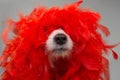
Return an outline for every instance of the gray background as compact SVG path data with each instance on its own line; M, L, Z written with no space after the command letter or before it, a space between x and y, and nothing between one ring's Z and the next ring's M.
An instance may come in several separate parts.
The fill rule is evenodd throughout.
M108 27L111 32L111 35L106 39L108 43L112 44L120 41L120 0L84 0L84 4L83 2L82 6L91 8L92 9L96 11L101 13L102 16L101 23ZM5 25L3 23L9 18L11 18L15 20L18 20L18 13L21 12L25 14L26 14L30 13L33 9L35 7L39 7L37 6L41 5L49 7L57 5L55 6L61 6L65 4L68 4L79 0L0 0L0 35L1 33L5 27ZM111 80L120 80L120 59L119 59L116 61L114 61L111 55L109 56L110 62L110 68ZM2 41L0 37L0 52L1 54L4 46ZM120 50L120 46L113 49L116 50L119 54L117 55L120 55ZM0 72L1 74L1 70Z

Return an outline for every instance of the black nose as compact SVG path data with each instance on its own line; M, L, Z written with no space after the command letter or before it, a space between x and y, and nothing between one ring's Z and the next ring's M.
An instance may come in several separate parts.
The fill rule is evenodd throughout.
M65 34L57 34L54 38L54 39L56 43L57 44L62 45L66 43L67 42L67 38Z

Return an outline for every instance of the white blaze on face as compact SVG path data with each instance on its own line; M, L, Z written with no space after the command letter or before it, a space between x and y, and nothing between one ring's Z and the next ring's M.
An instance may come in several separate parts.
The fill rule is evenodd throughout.
M71 53L73 46L73 42L68 34L66 33L61 29L56 29L58 30L54 30L53 33L52 31L48 38L46 42L46 55L48 55L48 58L50 62L51 66L52 68L53 66L52 62L60 57L65 58L65 57L69 57ZM57 35L60 34L64 35L65 39L66 37L65 41L66 39L65 43L61 44L63 45L57 43L55 39L56 34ZM60 40L59 42L61 43Z

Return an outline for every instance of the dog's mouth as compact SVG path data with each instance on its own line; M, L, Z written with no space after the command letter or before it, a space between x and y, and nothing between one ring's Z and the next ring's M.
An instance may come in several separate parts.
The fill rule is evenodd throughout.
M61 54L69 50L66 48L56 48L55 50L54 48L52 52L57 54Z

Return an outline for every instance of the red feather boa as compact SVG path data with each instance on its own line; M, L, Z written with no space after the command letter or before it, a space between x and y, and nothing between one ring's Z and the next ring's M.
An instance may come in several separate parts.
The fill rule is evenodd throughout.
M110 46L106 45L102 38L100 33L97 31L100 30L107 36L109 35L109 32L107 28L100 24L99 25L100 16L98 13L88 10L83 9L77 7L80 5L81 1L78 2L74 3L75 4L68 5L62 8L53 7L49 9L48 9L41 7L36 9L36 7L31 14L27 16L20 16L20 20L16 22L12 21L7 28L3 33L3 39L6 45L6 47L4 50L3 54L0 58L1 62L1 64L0 64L5 70L1 77L2 79L3 80L109 80L109 61L102 55L105 54L110 50L113 52L115 58L117 58L117 54L111 49L115 46ZM48 37L51 32L59 28L63 29L69 36L70 36L74 43L74 48L71 57L68 59L57 60L54 64L55 64L55 68L51 68L48 59L47 55L45 55L45 43ZM14 24L14 28L13 32L15 33L15 38L11 40L7 40L6 36L9 31L10 27L12 27Z

